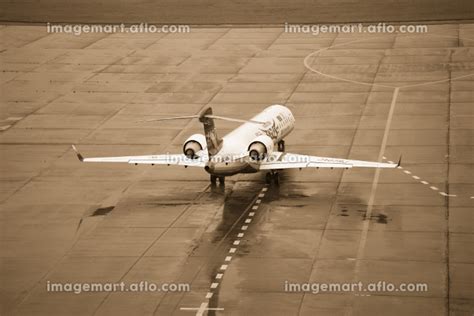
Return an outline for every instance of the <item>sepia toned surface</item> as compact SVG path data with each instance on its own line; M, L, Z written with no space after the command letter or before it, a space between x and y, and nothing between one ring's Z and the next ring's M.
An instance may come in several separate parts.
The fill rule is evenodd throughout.
M474 16L474 3L469 0L405 0L389 1L367 0L360 1L350 0L294 0L290 2L284 1L264 0L254 1L250 0L228 1L209 0L177 1L145 1L135 0L119 1L71 0L67 1L55 0L44 0L40 1L26 0L18 1L0 0L0 21L28 22L99 23L149 23L172 24L178 23L208 25L225 24L281 24L286 22L291 23L343 23L366 22L372 23L387 22L441 21L454 20L472 20Z
M48 34L43 26L1 26L1 110L0 141L1 173L0 254L1 314L24 315L194 315L181 307L224 308L207 315L470 315L474 308L474 268L472 211L474 202L473 135L474 73L474 26L469 24L430 25L428 34L410 35L327 34L318 36L284 33L282 28L194 28L188 34ZM186 137L203 129L197 121L139 123L143 119L194 114L211 105L215 114L247 119L270 104L286 104L296 116L296 128L286 140L288 152L376 161L382 147L385 158L395 161L402 155L402 170L382 170L378 179L373 169L284 171L279 187L269 186L211 299L205 299L258 193L265 187L263 174L227 177L225 188L209 186L209 177L202 169L79 163L70 146L75 143L85 156L132 155L179 152ZM373 293L369 296L352 293L285 293L284 282L426 282L430 291L423 293ZM46 282L169 282L190 283L190 293L47 293ZM217 122L220 136L235 127L235 123ZM303 64L306 56L329 46L308 60L310 69Z

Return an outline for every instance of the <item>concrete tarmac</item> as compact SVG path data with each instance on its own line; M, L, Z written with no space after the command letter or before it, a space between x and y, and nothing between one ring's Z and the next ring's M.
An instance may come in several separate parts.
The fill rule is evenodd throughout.
M285 34L282 27L264 28L213 27L195 28L188 34L48 34L43 26L1 26L1 125L0 297L2 315L411 315L471 315L474 310L473 183L474 26L470 24L429 25L429 33L414 35L392 34ZM204 169L79 163L70 146L75 143L85 156L137 155L180 151L186 137L203 129L196 120L144 124L136 121L166 116L195 114L210 105L216 114L247 119L270 104L286 104L296 116L296 128L286 140L288 152L356 159L396 161L402 155L402 169L377 171L360 169L284 171L280 186L265 186L263 174L228 177L225 187L211 187ZM48 283L94 282L130 284L143 281L151 283L189 283L191 291L173 292L47 292ZM427 283L427 291L412 292L392 291L342 291L318 293L285 291L285 283L351 283ZM218 132L222 135L235 127L235 123L218 121Z

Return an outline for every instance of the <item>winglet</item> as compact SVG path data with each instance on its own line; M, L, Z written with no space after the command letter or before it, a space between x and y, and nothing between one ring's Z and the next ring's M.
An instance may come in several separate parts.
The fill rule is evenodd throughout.
M402 156L400 156L399 160L396 167L397 168L401 166Z
M76 154L79 160L82 162L84 161L84 158L80 153L75 146L76 145L72 145L72 148Z

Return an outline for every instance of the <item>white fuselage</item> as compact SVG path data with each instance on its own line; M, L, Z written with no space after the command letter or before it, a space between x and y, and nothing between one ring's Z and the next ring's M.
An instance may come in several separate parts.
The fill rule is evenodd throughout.
M295 121L294 117L290 110L286 107L281 105L272 105L253 117L251 121L266 122L265 124L245 123L229 133L222 138L222 146L218 152L210 160L207 167L205 168L207 172L214 175L221 176L231 175L239 173L250 173L259 171L258 162L251 160L248 156L248 147L255 139L264 135L269 136L275 145L282 140L293 130ZM243 157L236 161L235 157Z

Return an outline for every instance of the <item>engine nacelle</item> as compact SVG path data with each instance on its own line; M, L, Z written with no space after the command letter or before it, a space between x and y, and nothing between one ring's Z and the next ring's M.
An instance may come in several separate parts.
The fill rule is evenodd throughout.
M249 156L252 160L259 160L263 159L273 152L274 144L273 140L268 136L266 135L261 135L254 139L250 144L248 148Z
M201 134L195 134L191 136L184 142L183 149L183 154L189 158L196 158L196 153L206 148L207 148L207 144L205 136Z

